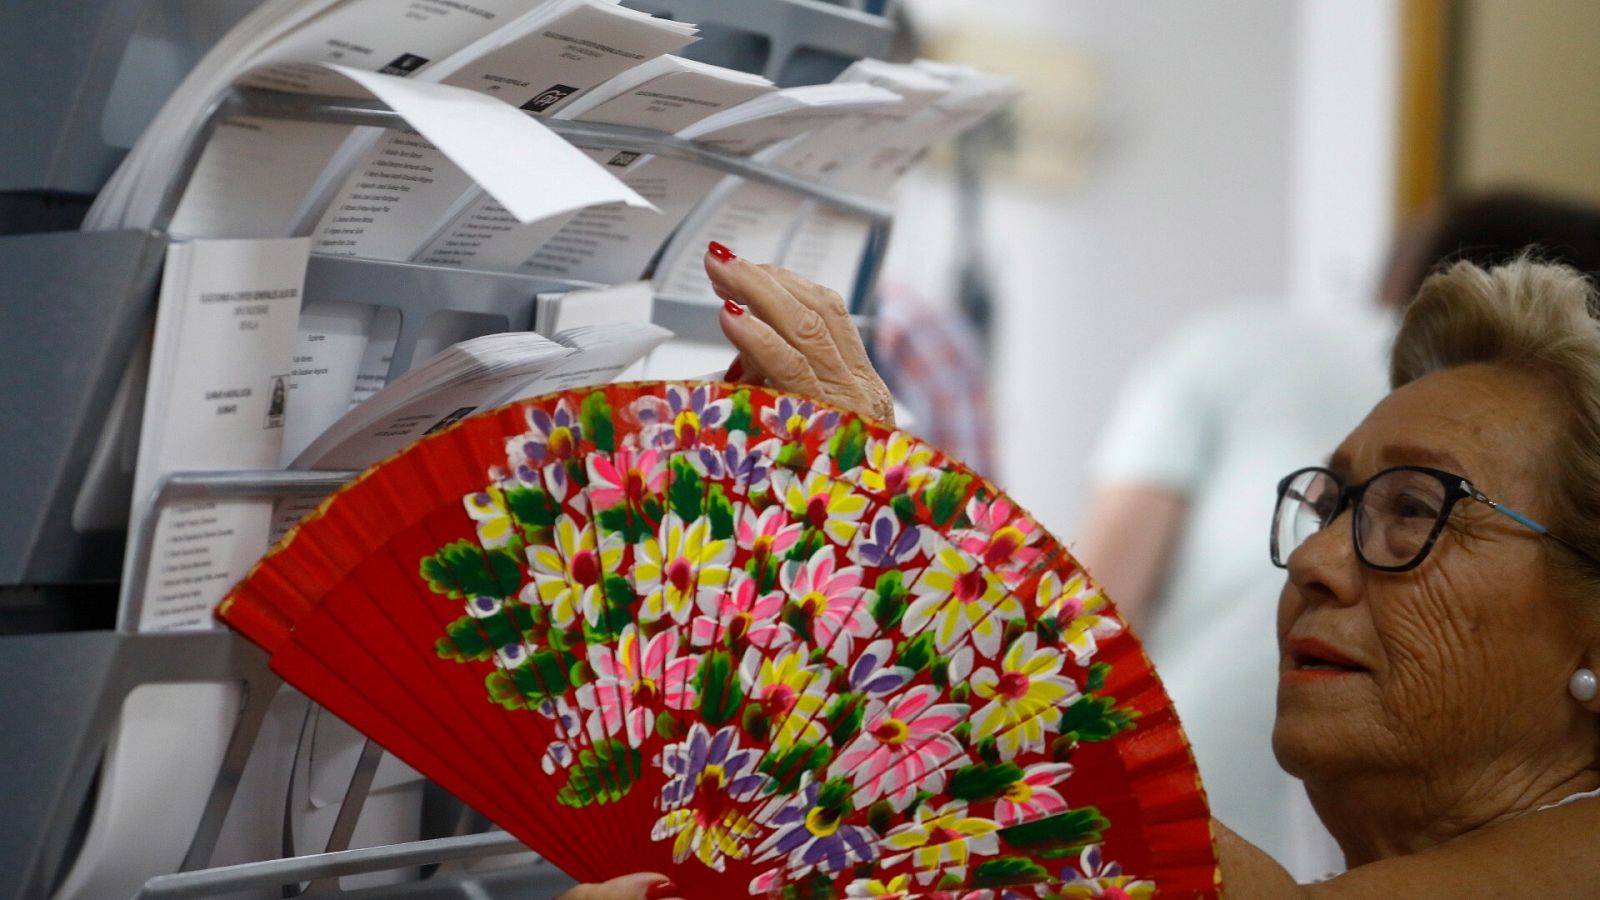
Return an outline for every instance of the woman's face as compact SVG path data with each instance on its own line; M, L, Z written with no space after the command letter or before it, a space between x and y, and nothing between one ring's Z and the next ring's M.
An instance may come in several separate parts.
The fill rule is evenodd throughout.
M1277 615L1281 668L1273 749L1286 770L1311 782L1348 775L1405 771L1458 781L1496 773L1495 763L1560 742L1581 710L1566 695L1567 679L1583 658L1584 643L1556 593L1540 536L1480 503L1461 500L1425 561L1409 572L1389 573L1366 568L1355 557L1348 510L1292 553ZM1329 465L1347 484L1360 484L1391 465L1423 465L1462 475L1490 497L1541 522L1548 518L1546 458L1560 413L1552 397L1530 380L1487 365L1440 371L1392 392L1340 446Z

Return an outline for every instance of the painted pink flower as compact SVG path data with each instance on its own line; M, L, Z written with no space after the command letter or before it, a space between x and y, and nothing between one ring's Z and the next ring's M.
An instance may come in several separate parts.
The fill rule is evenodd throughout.
M828 649L829 655L841 663L849 659L852 639L870 633L874 626L865 598L868 591L861 586L862 570L855 566L838 568L832 547L823 547L801 566L785 566L780 575L781 585L798 608L799 617L814 646Z
M644 496L661 493L667 473L666 458L658 451L621 448L612 454L594 453L588 457L587 464L590 482L588 495L597 510L609 509L625 502L633 509L637 509Z
M706 647L726 641L745 641L753 646L766 649L790 644L794 639L793 631L780 620L786 597L780 590L759 594L756 580L742 571L732 570L732 589L722 594L701 593L696 599L701 615L696 616L691 623L691 639L696 647Z
M974 524L968 529L963 529L954 536L955 543L960 549L981 561L986 567L1000 575L1003 581L1013 585L1022 580L1031 566L1040 558L1042 551L1032 545L1041 534L1038 524L1017 509L1003 496L986 503L974 497L967 505L967 514Z
M745 507L737 527L736 538L739 548L753 552L759 559L783 555L798 541L804 529L804 522L791 522L785 507L774 505L758 513L750 507Z
M860 733L835 759L829 770L830 777L850 777L859 791L854 801L858 809L886 795L898 807L903 807L920 787L938 790L936 777L949 767L966 761L963 749L951 733L968 712L965 704L936 704L940 691L932 685L921 685L887 701L875 701L869 708Z
M576 697L579 707L595 714L607 735L613 735L625 729L630 745L637 747L652 733L656 714L664 708L689 709L695 705L694 675L700 661L697 655L678 656L678 628L668 628L647 641L641 638L636 626L628 624L613 645L589 645L587 660L597 677L577 690Z
M1044 763L1027 768L1023 778L1008 787L996 802L994 819L1003 828L1035 820L1067 811L1069 806L1054 786L1072 773L1073 767L1066 763Z

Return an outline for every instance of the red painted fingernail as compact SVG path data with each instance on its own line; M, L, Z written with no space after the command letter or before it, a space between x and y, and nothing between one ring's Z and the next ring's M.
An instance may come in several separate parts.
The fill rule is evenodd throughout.
M716 241L711 241L708 246L708 250L713 257L720 262L727 263L737 259L736 255L726 246Z
M723 380L729 382L736 382L744 375L744 366L742 361L742 357L736 357L728 368Z
M741 305L728 298L724 297L723 300L725 310L733 316L742 316L745 312L745 308Z
M663 898L672 898L680 896L680 889L671 880L666 880L653 883L646 888L645 895L645 900L663 900Z

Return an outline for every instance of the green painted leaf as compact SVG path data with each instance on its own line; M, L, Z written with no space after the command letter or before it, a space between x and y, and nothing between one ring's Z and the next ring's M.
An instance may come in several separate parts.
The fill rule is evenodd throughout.
M925 498L934 524L943 527L950 525L963 510L966 493L973 479L969 475L953 472L944 472L932 487L927 490Z
M731 408L726 425L728 431L751 432L754 421L754 416L748 389L741 389L730 396Z
M496 576L499 563L492 569L485 565L485 554L475 543L464 539L450 543L434 554L423 558L419 565L420 573L434 592L461 599L471 596L499 596L513 592L520 571L517 562L512 558L511 591L502 590ZM489 553L489 560L504 559L504 554Z
M835 461L838 471L844 472L860 466L865 459L865 451L867 439L863 423L858 419L853 419L843 428L838 430L830 439L828 445L828 452Z
M979 763L963 766L950 776L947 790L950 795L962 800L975 801L997 797L1023 777L1023 770L1011 762L1004 762L998 765Z
M808 560L828 544L827 537L820 529L808 524L802 531L800 538L791 546L785 557L787 561L804 562Z
M803 775L807 772L822 772L833 755L828 745L807 741L800 741L783 753L775 756L773 750L764 756L758 768L774 780L776 793L792 793L797 791Z
M464 615L446 626L446 637L440 638L436 643L436 653L442 658L459 661L488 659L493 653L494 649L478 626L476 618Z
M603 579L603 587L606 600L611 605L630 609L638 603L639 597L625 576L615 573L607 573Z
M898 570L892 570L879 576L874 587L875 595L871 610L874 620L882 630L889 631L897 625L903 616L908 605L906 600L908 593L903 581L903 574Z
M868 825L880 836L885 835L892 828L895 811L893 805L886 799L880 799L872 804L868 810Z
M598 450L608 453L615 451L613 412L603 391L595 391L585 398L580 409L580 425L583 435L593 441Z
M1108 663L1098 662L1092 664L1089 669L1085 681L1085 691L1097 691L1103 687L1112 667Z
M507 510L515 521L525 528L541 528L553 525L561 513L560 505L552 500L543 488L511 488L504 493Z
M1084 807L1000 830L1001 838L1011 846L1031 850L1076 848L1102 841L1103 831L1111 824L1093 807Z
M756 579L757 593L764 594L775 589L779 582L781 561L771 556L765 556L760 559L753 557L745 563L745 571Z
M981 862L973 871L971 886L975 888L985 888L1019 884L1029 884L1048 880L1050 876L1048 870L1033 861L1023 857L1003 857Z
M746 734L755 742L764 742L769 738L771 727L771 721L759 705L753 704L745 707L741 719L741 725Z
M669 465L671 471L668 490L668 497L671 510L686 523L691 523L700 517L704 511L705 497L705 485L698 472L683 457L674 457Z
M727 496L722 485L716 484L711 487L706 503L706 513L710 521L713 540L728 540L734 538L736 526L734 506Z
M622 535L627 542L636 543L655 530L650 523L627 503L623 503L599 512L596 518L601 527L606 531Z
M485 677L485 684L491 701L496 703L508 710L523 710L531 708L527 699L511 677L503 670L496 668Z
M915 672L920 672L929 667L936 655L935 650L934 635L930 632L925 631L900 644L897 656L897 664L908 668Z
M734 719L744 698L743 689L739 681L731 655L726 650L713 650L703 656L696 674L696 685L701 701L701 717L706 724L714 728L726 724Z
M1117 709L1113 699L1091 695L1084 695L1063 710L1060 731L1063 736L1071 736L1080 741L1091 742L1107 740L1132 727L1137 719L1137 711L1129 709Z
M803 444L796 442L788 442L781 447L775 460L775 464L781 467L793 469L805 469L808 464L806 450Z
M890 502L891 507L903 524L917 524L917 512L915 504L911 497L903 494L894 496Z
M849 778L836 778L825 781L819 790L816 805L822 809L835 812L841 817L848 816L854 809L851 799L855 791L854 783Z
M835 747L842 747L859 733L865 711L865 697L858 693L843 693L835 696L826 710L826 724L829 738Z
M557 794L557 801L572 808L614 802L623 798L640 775L642 758L639 751L628 746L625 742L613 738L591 748L580 751L569 773L567 783Z

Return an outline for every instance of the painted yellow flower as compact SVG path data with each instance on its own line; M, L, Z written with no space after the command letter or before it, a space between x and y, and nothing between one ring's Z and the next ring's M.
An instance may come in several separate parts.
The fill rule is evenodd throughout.
M625 547L619 537L609 534L600 539L592 526L581 526L569 516L563 515L554 524L552 530L553 544L540 544L527 547L526 554L532 570L533 582L523 588L522 599L530 605L537 602L549 609L552 623L563 628L570 626L581 612L591 625L597 624L605 602L603 580L605 573L617 571Z
M937 471L931 465L934 454L930 448L903 432L895 431L886 439L873 439L868 442L864 467L859 477L861 485L868 490L893 496L917 493Z
M652 622L668 615L680 625L687 621L695 604L696 597L705 595L711 603L722 595L730 579L730 566L734 553L732 541L712 539L709 519L702 517L687 524L673 512L664 517L657 535L648 536L635 547L634 577L636 589L644 598L639 615L641 622Z
M727 809L717 818L706 819L702 809L688 808L673 811L660 818L653 827L652 838L658 841L673 836L673 863L682 863L692 855L709 868L719 872L725 870L727 857L741 859L749 854L749 846L745 839L756 836L762 830L751 819L734 809Z
M986 570L974 559L947 545L935 553L934 562L911 590L915 598L908 607L904 619L904 629L907 635L914 635L930 627L934 628L935 644L941 653L947 653L968 633L981 655L991 658L997 653L1006 622L1023 614L1022 604L995 574Z
M771 739L772 747L779 753L785 752L801 740L820 741L823 736L819 713L826 701L829 676L827 670L807 663L807 649L802 645L773 657L767 657L757 648L748 649L740 665L740 676L748 702L758 704L774 726Z
M773 473L774 491L793 516L804 521L812 528L822 530L836 545L847 546L852 544L869 504L866 497L854 491L850 484L832 479L827 473L813 470L801 474L780 470Z
M978 740L993 737L1003 758L1013 758L1021 749L1044 750L1046 732L1057 730L1062 709L1078 695L1076 685L1060 672L1065 660L1063 652L1050 648L1039 648L1036 634L1028 632L1011 644L997 668L985 668L975 671L970 681L974 695L989 701L973 718L973 739Z
M1040 580L1035 598L1042 618L1055 621L1060 629L1063 642L1072 653L1077 664L1081 666L1089 663L1097 651L1099 642L1122 631L1125 626L1109 613L1108 600L1098 587L1092 584L1081 569L1075 571L1064 585L1056 571L1047 572Z
M963 801L954 801L936 808L928 802L917 808L915 821L895 828L883 838L882 845L891 850L910 851L904 854L885 857L880 865L886 869L899 865L909 854L918 872L918 880L925 883L947 863L952 867L965 867L972 856L994 854L999 851L998 826L993 820L967 816L967 804Z
M503 494L499 488L491 486L482 491L466 495L463 502L466 512L475 522L481 545L489 550L506 546L514 535L513 522L505 506Z

